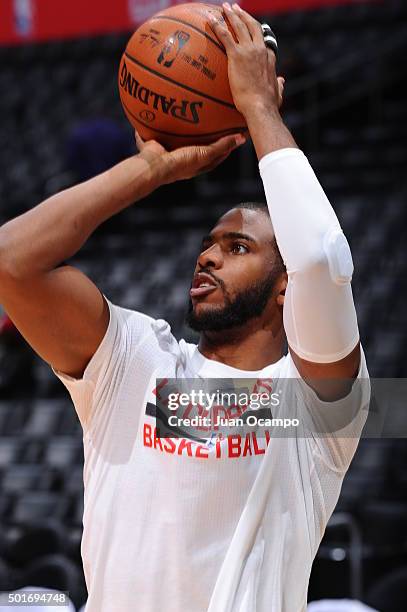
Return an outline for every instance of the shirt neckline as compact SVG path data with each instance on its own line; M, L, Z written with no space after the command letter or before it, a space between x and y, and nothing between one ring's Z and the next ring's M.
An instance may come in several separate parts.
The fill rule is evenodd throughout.
M214 373L219 377L220 373L229 374L231 377L239 375L243 375L247 378L255 378L261 375L264 376L272 368L273 368L282 362L286 356L284 355L277 361L266 366L260 370L243 370L205 357L199 350L198 345L193 345L193 350L191 359L195 367L199 369L204 368L204 373Z

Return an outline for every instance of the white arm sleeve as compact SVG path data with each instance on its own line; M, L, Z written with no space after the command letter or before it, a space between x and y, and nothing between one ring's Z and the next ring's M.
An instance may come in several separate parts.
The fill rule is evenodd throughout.
M288 280L283 313L284 325L289 345L300 357L311 362L326 363L338 361L348 355L360 340L351 287L353 264L350 249L334 211L305 155L299 149L287 148L267 154L258 162L277 243L288 273Z

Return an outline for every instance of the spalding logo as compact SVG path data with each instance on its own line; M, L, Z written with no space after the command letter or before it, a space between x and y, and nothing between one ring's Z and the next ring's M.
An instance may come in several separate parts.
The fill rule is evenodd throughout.
M164 43L164 44L162 49L158 57L157 62L167 68L171 67L174 61L177 57L183 46L189 41L190 37L188 33L178 30Z
M139 113L139 117L145 121L149 123L155 120L155 115L152 111L144 110Z
M121 69L119 83L121 88L130 95L144 104L167 115L171 115L175 118L188 123L197 124L200 122L198 109L202 108L204 103L201 101L178 100L175 98L168 98L143 86L131 73L127 66L125 60Z

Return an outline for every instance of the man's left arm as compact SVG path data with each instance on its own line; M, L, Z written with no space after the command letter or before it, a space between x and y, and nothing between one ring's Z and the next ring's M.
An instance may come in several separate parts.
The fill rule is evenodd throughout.
M283 319L288 342L293 360L300 374L323 400L335 400L347 395L358 372L360 361L359 333L351 286L353 264L349 246L334 212L305 155L297 149L285 149L268 154L260 160L259 166L278 245L287 269L288 280L284 301Z
M236 107L244 115L259 161L259 167L278 246L287 269L288 281L284 301L284 325L292 358L302 378L326 401L337 400L348 393L358 372L361 358L358 327L351 287L353 264L349 246L334 211L329 202L305 155L299 150L290 132L283 122L279 110L282 100L284 79L276 76L275 54L265 47L261 25L248 14L235 5L231 8L224 3L225 14L236 36L235 41L228 29L218 22L212 21L213 29L226 48L229 62L229 80Z

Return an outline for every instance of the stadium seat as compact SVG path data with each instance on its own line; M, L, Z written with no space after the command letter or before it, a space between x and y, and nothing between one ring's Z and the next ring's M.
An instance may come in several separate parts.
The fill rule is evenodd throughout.
M25 493L18 498L15 503L12 519L15 524L25 525L40 521L46 521L53 519L65 520L69 509L69 500L63 495L55 493L54 492L33 492Z
M60 436L59 437L55 437L48 441L44 454L44 461L48 466L56 468L70 469L74 464L83 464L83 447L81 439L76 437Z
M0 409L0 418L3 422L0 425L1 426L0 433L3 436L19 436L23 433L26 422L30 414L30 408L29 403L26 404L13 400L8 403L8 408L3 404L4 409Z
M67 556L76 563L80 566L82 565L81 548L82 534L83 529L82 526L82 522L78 525L74 525L69 528L65 533L64 546L64 551Z
M23 437L21 440L21 449L20 454L19 463L40 463L43 459L44 452L44 448L46 443L43 439L39 438L34 438L30 437Z
M405 612L406 608L407 594L407 567L404 566L387 574L370 589L366 597L366 601L371 605L376 607L381 612Z
M364 540L371 546L377 549L381 549L404 552L407 545L407 503L398 502L382 499L366 503L359 511L360 521L363 531Z
M75 526L81 526L83 523L83 517L84 501L83 494L79 493L71 497L71 511L67 517L67 521L70 525Z
M4 554L9 562L16 566L21 567L33 561L37 558L45 555L59 553L63 551L63 544L65 537L63 526L52 518L47 520L46 524L42 522L36 524L31 521L30 524L25 525L20 529L11 530L7 539L7 545Z
M22 441L17 437L0 437L0 468L6 467L13 463L18 461L22 445Z
M76 465L71 467L67 470L65 475L64 490L68 493L79 494L83 494L83 465Z
M36 402L33 406L33 410L31 416L27 422L23 433L27 436L41 436L45 433L50 434L54 433L58 426L58 421L61 416L61 406L50 400L42 400Z
M9 493L23 493L27 491L40 491L51 490L57 485L57 475L55 471L49 468L40 465L28 464L15 464L9 466L3 475L2 484L2 490Z

